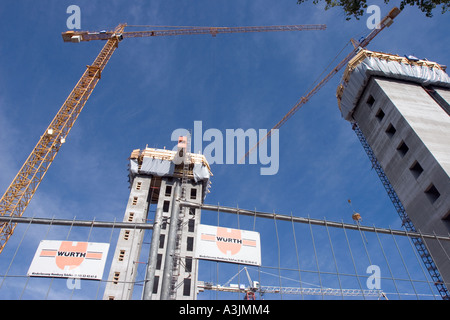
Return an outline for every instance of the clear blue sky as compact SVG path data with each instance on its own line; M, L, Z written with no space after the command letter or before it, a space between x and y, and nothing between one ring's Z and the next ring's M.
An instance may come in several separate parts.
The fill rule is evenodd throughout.
M295 0L275 1L207 0L187 1L48 1L3 0L0 5L2 39L0 47L0 189L4 192L46 128L88 65L92 62L102 47L102 42L62 43L61 32L66 31L67 7L73 3L81 7L81 30L112 29L119 23L154 25L211 26L247 26L303 24L327 24L327 31L240 34L211 36L189 36L127 39L121 43L103 73L100 81L24 215L28 216L107 220L122 219L128 196L127 159L133 149L146 147L172 148L171 133L178 128L192 128L196 120L202 121L204 130L215 127L225 134L226 129L269 129L284 116L352 37L357 39L368 32L365 16L358 20L347 21L340 8L324 11L322 5L297 5ZM212 189L205 202L210 203L316 218L352 222L348 199L352 199L354 209L361 213L365 224L400 229L401 223L366 155L349 124L341 118L334 95L342 73L339 73L280 129L279 172L272 176L260 176L260 165L213 165ZM439 8L431 20L416 8L406 8L391 27L385 30L370 44L369 49L402 55L410 54L450 66L449 16L440 14ZM387 6L381 1L371 1L381 6L383 17L399 0ZM236 219L232 218L227 226L236 227ZM215 215L208 222L218 223ZM352 50L350 45L343 52Z

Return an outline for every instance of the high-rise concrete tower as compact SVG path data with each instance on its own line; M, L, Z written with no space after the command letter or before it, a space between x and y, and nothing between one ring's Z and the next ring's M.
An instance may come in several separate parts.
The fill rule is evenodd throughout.
M450 79L445 71L446 67L427 60L421 60L411 56L406 57L362 50L349 63L337 92L339 107L344 118L359 128L405 209L407 215L417 231L424 233L448 236L450 231ZM439 241L432 239L424 242L447 288L450 288L450 243L446 241Z
M200 220L201 209L197 208L180 207L180 201L185 201L201 205L209 190L210 166L203 155L186 153L188 149L186 137L180 137L177 151L148 148L133 150L130 157L130 193L123 221L127 222L144 223L148 218L153 221L152 237L142 299L195 299L197 294L197 261L194 257L195 247L195 233ZM144 229L122 229L119 235L108 279L103 298L107 300L120 299L131 299L136 278L138 264L144 236ZM154 217L148 216L149 212L154 213Z

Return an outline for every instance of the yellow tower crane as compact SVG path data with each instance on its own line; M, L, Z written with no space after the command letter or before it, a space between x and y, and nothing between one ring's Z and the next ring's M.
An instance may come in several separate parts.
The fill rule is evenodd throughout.
M359 42L352 39L351 40L355 48L338 64L312 89L306 94L300 98L297 102L270 131L253 146L242 158L238 163L244 163L246 157L256 150L257 147L268 139L272 135L273 131L278 129L285 123L304 105L331 79L344 67L345 67L352 58L354 58L361 48L365 48L379 33L387 27L391 26L395 19L401 11L395 6L380 22L375 29L374 29L363 39Z
M112 31L89 32L85 31L72 31L62 32L63 41L77 43L82 41L105 40L106 43L92 64L88 66L80 79L48 127L43 134L27 159L0 200L0 216L20 217L22 216L48 169L61 147L96 85L101 77L102 72L112 55L118 46L119 42L126 38L161 36L207 34L214 36L218 34L233 33L290 31L302 31L325 30L327 25L304 25L237 27L190 27L124 32L126 24L120 24ZM11 221L0 223L0 253L2 252L8 240L11 236L17 224Z

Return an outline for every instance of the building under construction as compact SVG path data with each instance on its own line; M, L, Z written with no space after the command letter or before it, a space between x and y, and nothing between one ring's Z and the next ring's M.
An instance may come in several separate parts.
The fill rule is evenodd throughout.
M124 222L146 222L148 218L153 220L153 231L143 295L143 299L195 299L197 292L198 262L194 259L195 245L195 237L202 210L194 208L180 207L180 200L187 200L194 203L202 204L209 189L209 181L211 174L209 165L205 157L199 154L192 154L187 152L188 145L186 137L181 137L176 151L149 148L133 150L130 159L129 173L130 183L130 194L124 217ZM137 273L137 266L144 236L144 230L123 229L120 233L114 255L104 295L104 299L110 300L131 298ZM154 211L154 217L148 217L149 211Z
M343 117L352 124L400 215L404 227L408 230L448 236L450 230L450 79L443 65L411 56L402 57L390 54L361 50L348 64L337 92L338 103ZM417 240L416 246L435 281L450 283L450 244L427 240L424 244Z

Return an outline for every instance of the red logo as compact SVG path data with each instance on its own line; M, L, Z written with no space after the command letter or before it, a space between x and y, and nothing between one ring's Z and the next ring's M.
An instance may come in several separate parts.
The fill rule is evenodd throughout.
M233 255L237 253L241 250L242 244L241 230L223 228L218 226L217 230L216 241L217 246L222 253L227 254L229 251L229 254Z
M102 258L102 252L87 252L88 242L82 242L62 241L60 246L58 250L52 249L43 249L40 254L41 257L54 257L56 265L62 270L65 270L66 266L70 270L74 269L82 264L85 259L93 259L98 260Z
M70 270L75 268L79 266L84 260L86 256L88 242L79 242L74 245L74 243L69 241L63 241L57 253L55 260L56 265L61 269L64 270L67 265Z
M241 230L235 229L230 229L222 227L217 227L217 231L215 235L214 234L202 233L201 236L201 240L215 242L218 248L223 254L228 255L234 255L240 252L241 248L244 246L252 247L256 247L256 241L252 239L245 239L243 238Z

